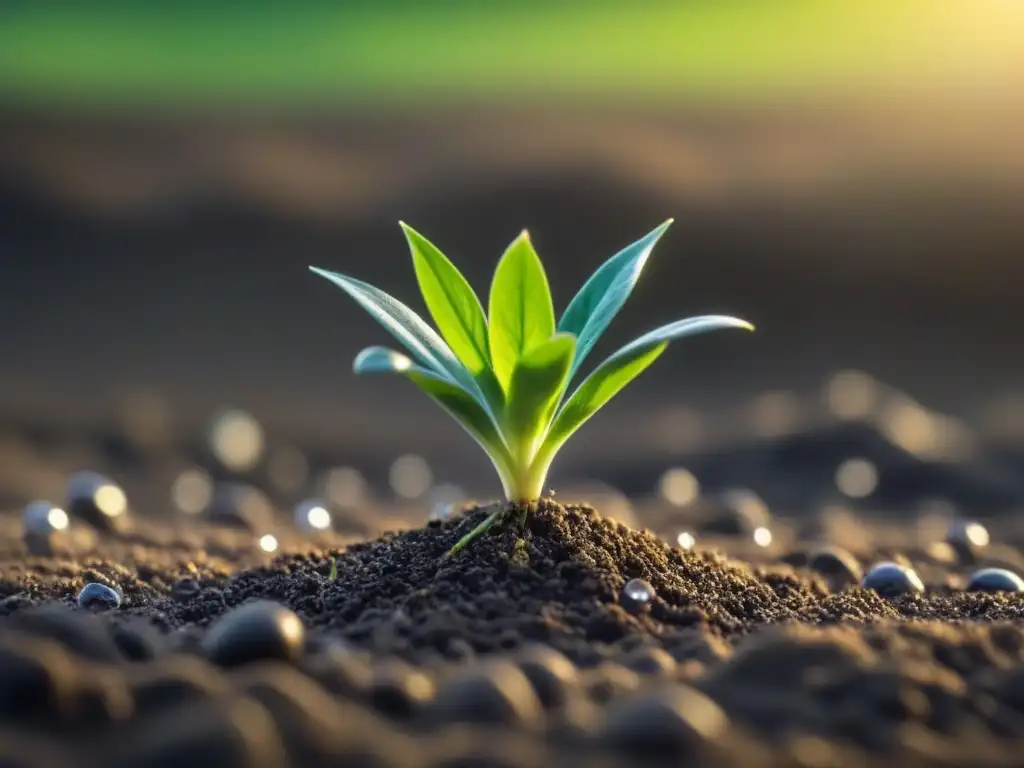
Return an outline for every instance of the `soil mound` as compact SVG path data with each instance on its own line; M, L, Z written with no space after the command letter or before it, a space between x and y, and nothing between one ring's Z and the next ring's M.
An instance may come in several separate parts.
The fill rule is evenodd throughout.
M873 591L854 587L833 594L819 576L784 565L753 567L710 552L681 550L648 532L633 530L601 515L592 508L543 501L527 517L522 528L513 521L495 529L452 558L444 556L457 539L491 512L489 508L469 508L463 516L360 544L341 551L280 558L271 564L217 580L188 600L162 600L152 607L169 625L202 624L234 606L254 598L276 600L295 610L312 630L320 629L374 651L419 660L439 655L452 660L511 649L534 640L555 647L580 664L589 665L641 646L660 646L683 658L767 624L865 622L892 619L1019 619L1024 616L1024 597L975 593L912 595L887 601ZM651 588L650 601L638 604L624 589L633 578L645 581ZM336 566L336 578L331 579L331 556Z
M490 766L699 764L713 766L1018 765L1023 732L1024 598L940 588L888 600L854 585L835 592L819 574L779 561L757 567L706 551L687 551L603 517L591 508L543 502L520 524L511 520L450 559L444 553L492 509L469 506L462 515L367 542L314 549L300 538L281 543L290 554L261 564L248 535L198 527L185 540L142 520L133 532L98 532L85 553L25 558L9 539L0 570L0 732L20 734L12 749L24 765L295 765ZM107 582L122 594L122 607L99 612L67 609L85 581Z

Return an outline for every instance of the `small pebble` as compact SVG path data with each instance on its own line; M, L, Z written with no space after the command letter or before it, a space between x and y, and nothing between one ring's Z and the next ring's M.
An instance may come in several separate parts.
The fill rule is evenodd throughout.
M98 583L89 583L82 588L77 597L78 606L83 609L98 612L120 608L121 603L121 597L117 591L106 585Z
M847 550L833 546L825 546L812 551L807 558L807 567L823 576L833 592L838 592L847 586L859 583L863 577L863 571L857 559Z
M663 690L633 697L612 703L607 712L602 739L612 748L636 758L647 757L663 759L688 755L722 739L729 730L729 718L716 703L701 692L684 685L674 685Z
M64 510L47 501L33 501L24 508L22 516L23 530L23 539L31 555L52 556L55 540L66 532L69 524L69 518Z
M562 706L567 698L567 692L579 684L580 676L576 666L564 655L551 647L542 645L532 645L521 649L516 656L516 662L529 680L541 702L548 709Z
M998 568L986 568L977 571L971 575L969 582L965 590L969 591L994 593L999 592L1024 592L1024 579L1014 572L1006 569Z
M373 679L373 671L366 657L339 640L332 638L322 645L315 643L309 643L307 649L309 653L302 662L302 669L327 690L337 696L348 699L361 697L368 694Z
M974 561L988 546L990 542L990 534L985 526L975 521L955 517L950 523L946 532L945 541L957 554L961 561L969 563Z
M375 709L384 714L397 719L410 718L419 712L433 697L435 690L434 681L422 672L402 662L393 660L373 668L369 689L369 697Z
M218 619L208 631L202 641L202 646L211 662L224 667L232 667L260 660L271 659L295 662L300 658L305 639L305 628L301 620L294 612L279 604L271 601L257 600L238 607Z
M669 677L675 672L677 665L676 661L666 650L656 647L639 648L628 654L621 662L626 667L642 675L665 677Z
M325 503L316 499L308 499L301 502L295 507L294 514L295 525L298 529L308 533L318 533L330 530L332 526L332 516Z
M125 659L136 662L151 661L162 653L165 647L165 642L163 634L146 620L138 619L121 624L117 624L105 622L115 645Z
M68 517L64 510L47 501L33 501L24 508L22 519L25 533L48 534L67 529L69 522Z
M603 705L615 698L635 691L641 686L641 680L637 673L615 662L604 662L598 666L587 670L582 676L582 685L589 698L596 704Z
M538 725L542 718L543 711L542 706L529 680L520 668L507 661L495 661L466 669L443 685L438 692L431 710L432 718L443 724L461 723L466 724L531 727Z
M645 609L649 606L655 595L655 589L650 583L643 579L635 578L630 580L624 585L621 595L621 604L628 610L635 611Z
M115 531L123 527L128 517L128 502L123 490L113 481L98 473L89 471L84 471L73 474L67 484L67 508L70 514L102 530Z
M917 573L912 568L903 566L892 562L883 562L873 566L865 575L861 583L862 587L874 590L883 597L895 597L905 594L919 594L924 592L924 585Z

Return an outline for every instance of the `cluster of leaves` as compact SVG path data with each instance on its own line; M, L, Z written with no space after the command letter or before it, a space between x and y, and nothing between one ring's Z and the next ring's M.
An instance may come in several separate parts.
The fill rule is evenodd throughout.
M593 347L630 294L654 246L670 224L671 219L606 261L582 287L557 321L544 268L525 230L511 243L498 263L491 286L487 314L465 278L446 256L421 235L403 223L421 292L440 335L407 306L371 285L340 274L312 267L313 271L341 287L405 346L412 357L377 345L363 350L354 360L355 373L393 373L405 376L455 418L488 454L501 479L507 499L524 503L540 497L552 460L569 437L620 390L655 361L673 339L722 328L753 328L749 323L731 316L711 315L678 320L644 334L605 359L569 395L569 388Z

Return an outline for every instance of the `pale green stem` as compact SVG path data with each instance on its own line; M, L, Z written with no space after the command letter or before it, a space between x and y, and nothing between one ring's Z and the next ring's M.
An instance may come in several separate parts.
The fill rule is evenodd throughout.
M446 553L445 557L452 557L465 547L472 541L488 531L499 519L504 514L506 510L505 506L500 506L496 511L491 514L483 521L465 535Z

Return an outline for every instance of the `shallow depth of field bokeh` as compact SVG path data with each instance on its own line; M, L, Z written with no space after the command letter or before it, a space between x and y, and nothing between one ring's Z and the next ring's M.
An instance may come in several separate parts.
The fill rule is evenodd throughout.
M600 349L604 350L679 316L717 312L741 315L758 324L755 336L713 335L679 343L570 442L550 479L556 490L589 482L686 505L705 483L748 487L782 505L933 503L1008 505L1024 499L1024 302L1024 132L1024 7L1012 2L589 2L380 2L334 3L4 3L0 13L0 433L5 452L0 487L9 502L61 496L66 472L88 467L123 474L135 499L194 507L203 500L204 469L255 480L287 505L313 492L341 499L363 487L413 500L499 492L486 459L452 422L402 380L353 377L351 359L363 346L390 341L345 295L306 271L309 263L359 277L422 309L398 219L408 221L450 255L482 295L503 247L525 226L548 268L558 310L603 260L671 215L676 220ZM825 434L820 483L792 493L785 465L714 457L755 441ZM959 486L885 480L867 454L891 449L918 467L945 462L994 480L981 500ZM145 473L126 470L141 455Z

